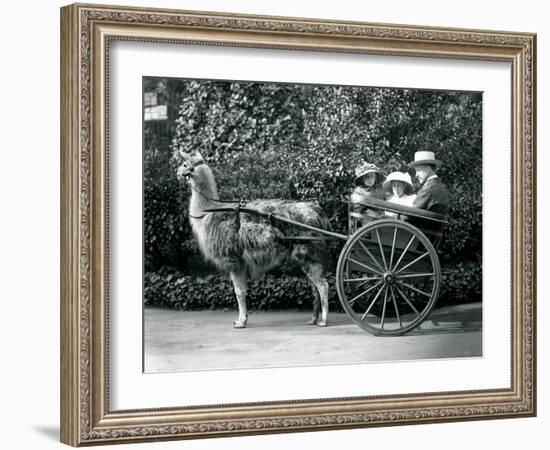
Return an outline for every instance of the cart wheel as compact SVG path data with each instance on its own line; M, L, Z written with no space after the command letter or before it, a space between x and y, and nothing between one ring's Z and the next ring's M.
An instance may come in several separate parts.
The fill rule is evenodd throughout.
M435 249L424 233L414 226L404 221L392 219L383 219L371 223L359 229L348 239L341 252L337 266L336 281L339 298L346 312L357 325L369 332L378 335L399 335L411 331L422 323L432 310L438 297L441 275L439 260Z

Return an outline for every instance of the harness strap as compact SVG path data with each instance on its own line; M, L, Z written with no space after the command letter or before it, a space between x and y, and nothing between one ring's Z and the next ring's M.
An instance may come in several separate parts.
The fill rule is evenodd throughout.
M241 228L240 227L240 208L246 207L247 201L242 199L238 200L227 200L215 199L193 186L190 179L190 174L188 174L186 178L189 185L191 189L208 200L219 203L228 204L237 204L234 209L236 213L237 225L237 229ZM189 217L195 219L199 220L205 217L209 213L205 213L199 216L192 215L191 213L188 213ZM203 162L198 164L195 167L205 163Z
M245 206L248 201L243 199L237 200L228 200L216 199L211 197L198 189L191 184L189 177L187 179L189 185L191 189L208 200L211 201L221 203L225 203L229 204L232 203L236 203L242 206Z
M201 219L205 217L206 215L206 213L199 216L195 216L189 213L188 216L194 219Z

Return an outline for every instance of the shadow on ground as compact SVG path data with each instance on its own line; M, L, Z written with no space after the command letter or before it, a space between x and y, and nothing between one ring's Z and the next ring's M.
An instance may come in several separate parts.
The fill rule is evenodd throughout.
M60 438L60 432L59 427L53 426L49 426L37 425L39 426L34 426L34 430L38 433L44 436L50 440L56 441L59 442Z
M482 330L482 311L481 304L460 305L453 307L445 307L438 310L434 310L428 318L422 323L420 327L408 334L413 335L442 333L464 333Z

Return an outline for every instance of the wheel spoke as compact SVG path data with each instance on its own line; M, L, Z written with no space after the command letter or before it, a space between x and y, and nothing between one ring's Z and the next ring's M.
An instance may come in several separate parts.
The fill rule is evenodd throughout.
M378 228L376 228L377 241L378 241L379 248L381 253L385 271L389 270L388 269L383 248L380 237Z
M372 286L368 289L359 294L348 302L350 305L355 302L355 301L369 292L377 287L381 284L382 284L382 281L379 281L379 282Z
M355 288L359 288L371 281L381 280L381 279L380 275L376 277L366 277L354 279L345 279L344 282L354 282L356 281L360 283L354 286Z
M358 242L362 248L368 255L380 270L380 271L384 272L385 270L379 263L375 257L374 257L370 251L363 243L360 239L356 242Z
M368 295L367 295L360 299L359 303L361 306L362 307L366 305L370 305L370 302L374 295L376 291L372 289L375 289L381 285L379 283L378 285L372 286L368 289Z
M363 315L361 319L363 322L377 300L385 286L383 285L377 293L375 297Z
M379 276L375 277L370 277L352 278L345 279L342 281L346 282L350 282L369 281L380 280L381 277Z
M401 272L414 264L426 256L429 255L429 252L427 252L418 257L414 260L399 270L400 271L395 272L395 275L399 274Z
M386 307L387 299L388 287L386 286L384 298L383 305L382 315L380 323L380 328L381 330L384 329L384 323L385 319Z
M403 328L402 322L400 316L393 288L392 286L390 289L393 303L396 314L396 316L398 320L400 328Z
M350 257L346 258L353 263L358 265L370 271L382 276L383 274L383 273L369 266Z
M433 276L436 274L433 272L431 273L423 273L413 274L401 275L400 274L399 279L403 278L407 278L424 277L428 277Z
M418 316L420 313L418 311L410 301L396 285L396 289L400 295L405 301L414 311Z
M356 286L354 287L359 288L367 284L368 282L369 281L364 281L360 283Z
M397 231L397 227L394 227L394 232L392 246L391 252L389 266L388 266L391 270L392 266L395 248Z
M414 240L416 236L413 234L411 238L403 251L400 256L400 257L397 262L393 268L390 268L391 271L395 271L399 265L401 263L402 259L407 252Z
M431 294L423 291L407 283L401 282L397 282L400 284L420 294L424 295L428 297L431 297Z

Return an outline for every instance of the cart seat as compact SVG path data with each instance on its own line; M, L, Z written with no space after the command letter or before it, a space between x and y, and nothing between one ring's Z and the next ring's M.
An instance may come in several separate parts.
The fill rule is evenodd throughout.
M406 221L413 225L425 234L437 250L443 236L442 230L444 225L449 224L445 215L425 210L406 206L372 198L366 198L364 204L368 212L363 214L353 211L351 206L348 207L348 217L349 233L352 234L358 229L367 224L375 220L383 220L384 216L380 213L390 212L398 216L393 218ZM385 246L393 244L393 232L391 228L379 230L381 242ZM407 243L397 235L396 242L396 248L403 248ZM372 210L374 213L367 213Z

